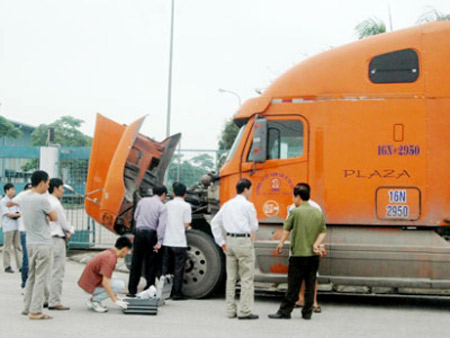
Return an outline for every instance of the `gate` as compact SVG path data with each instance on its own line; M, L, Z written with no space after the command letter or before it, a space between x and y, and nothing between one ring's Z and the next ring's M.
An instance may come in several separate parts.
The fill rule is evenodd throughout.
M62 203L66 211L67 220L74 226L76 230L69 242L69 248L86 248L94 246L96 242L96 223L86 213L84 209L84 201L85 185L88 167L90 152L90 147L59 147L59 160L58 167L60 172L59 177L72 189L66 189L62 201ZM22 191L26 183L30 182L30 178L33 171L37 170L39 166L40 147L10 146L2 146L0 149L0 182L2 190L4 184L11 183L15 184L17 194ZM0 234L0 244L3 244L3 231Z

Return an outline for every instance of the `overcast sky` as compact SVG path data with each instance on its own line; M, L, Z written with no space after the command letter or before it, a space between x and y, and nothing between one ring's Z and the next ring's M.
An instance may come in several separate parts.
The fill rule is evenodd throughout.
M92 136L95 124L95 113L99 112L120 123L128 124L141 116L149 114L140 132L160 140L165 139L166 125L171 0L0 0L0 114L10 119L37 126L41 123L49 123L64 115L70 115L85 120L82 131ZM414 26L418 17L431 6L444 13L450 13L450 0L395 0L390 1L344 0L323 0L311 1L289 0L175 0L175 17L171 133L183 132L182 148L215 149L224 123L238 109L238 98L228 93L220 93L217 89L222 88L238 93L242 101L258 95L254 90L265 88L280 75L295 64L310 56L357 39L354 28L362 20L375 16L389 23L388 2L390 6L394 30Z

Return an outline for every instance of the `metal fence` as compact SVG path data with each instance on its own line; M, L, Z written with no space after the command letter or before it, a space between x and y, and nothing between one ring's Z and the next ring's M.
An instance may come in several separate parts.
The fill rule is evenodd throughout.
M59 147L59 175L66 184L72 187L73 191L66 190L62 201L68 221L75 227L76 231L70 242L70 248L109 247L115 243L117 236L90 218L84 210L84 198L90 151L90 147ZM184 183L187 187L191 187L199 183L203 174L212 171L218 171L218 167L222 154L215 150L203 149L177 149L166 173L165 183L170 192L173 182L178 181ZM33 171L38 168L40 152L38 147L18 147L2 146L0 150L0 181L1 187L9 181L15 185L17 194L23 190L24 185L28 182ZM3 243L2 231L0 233L0 243Z

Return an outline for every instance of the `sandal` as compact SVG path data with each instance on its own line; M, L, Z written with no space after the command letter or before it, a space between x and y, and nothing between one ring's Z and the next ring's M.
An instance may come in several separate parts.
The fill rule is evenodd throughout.
M30 313L29 318L31 320L48 320L54 318L50 316L45 314L31 315Z
M316 313L321 313L321 307L319 306L314 306L313 308L313 312Z

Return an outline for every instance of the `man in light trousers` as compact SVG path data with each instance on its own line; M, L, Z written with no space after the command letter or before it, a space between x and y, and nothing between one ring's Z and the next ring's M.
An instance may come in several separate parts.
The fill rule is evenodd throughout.
M213 219L211 223L212 230L216 243L221 247L226 256L226 270L227 274L226 291L226 300L227 314L229 318L248 319L259 319L258 315L253 314L254 296L254 276L255 254L251 234L255 232L258 228L258 223L256 211L253 203L248 201L251 194L251 182L246 179L242 179L236 184L237 196L225 203ZM240 278L241 288L239 310L238 312L235 300L235 289L238 278ZM222 227L227 235L225 240L222 233Z
M50 231L49 221L57 221L57 214L51 207L46 194L48 189L49 179L48 174L44 171L38 170L33 173L31 177L32 189L30 193L23 195L20 201L20 205L27 235L27 247L29 259L29 274L26 286L23 315L28 315L29 319L35 320L50 319L53 318L43 313L44 295L46 285L50 271L52 248L52 241Z
M64 193L64 184L62 180L58 178L52 178L50 181L48 198L52 209L56 211L58 219L56 222L50 222L50 227L52 239L52 243L53 251L52 255L50 290L47 290L46 295L49 310L68 310L71 308L61 305L61 299L64 275L65 273L66 249L66 239L70 238L75 231L74 227L67 221L63 207L60 201Z
M22 266L22 251L20 243L20 234L18 230L19 222L21 215L18 207L13 205L8 207L7 203L11 201L15 194L15 186L11 183L7 183L4 186L5 197L1 199L0 204L2 219L2 225L4 236L3 257L4 271L12 274L14 271L11 266L11 253L14 254L17 269L20 271Z

